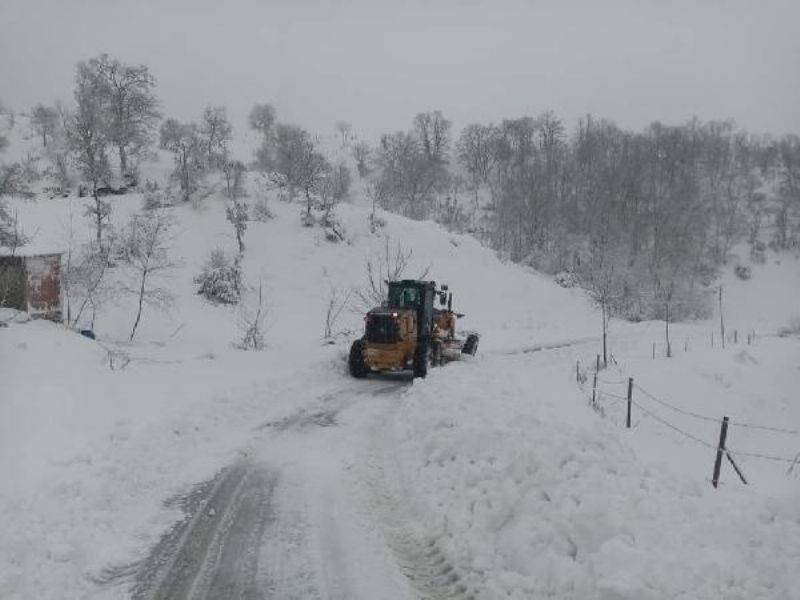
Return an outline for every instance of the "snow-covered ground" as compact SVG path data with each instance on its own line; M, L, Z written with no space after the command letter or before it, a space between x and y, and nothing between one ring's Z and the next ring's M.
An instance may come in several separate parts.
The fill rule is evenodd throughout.
M0 331L0 598L89 598L158 597L152 589L201 590L210 598L221 585L251 585L276 598L409 598L413 597L540 598L800 598L800 481L786 474L788 464L741 455L737 460L750 484L742 485L726 460L719 490L709 484L714 456L714 446L723 414L732 418L728 447L734 452L793 458L800 450L799 436L737 423L800 430L800 339L770 335L799 315L800 269L795 258L774 256L745 283L725 275L725 314L728 331L739 330L739 343L710 347L717 320L672 327L674 358L663 357L663 324L612 322L610 344L616 363L601 372L597 411L588 404L601 318L581 290L559 288L546 276L501 261L473 238L388 214L378 233L369 232L366 209L357 200L338 209L348 242L326 242L321 228L300 226L300 207L271 199L274 220L248 223L244 268L248 286L264 285L269 311L266 349L260 353L236 350L238 310L210 304L197 295L192 279L213 247L236 247L221 199L211 197L198 207L174 207L173 269L164 281L176 298L166 313L147 309L135 343L124 343L133 321L133 298L117 293L97 313L95 342L51 322L14 323ZM434 370L425 381L373 377L365 382L348 378L345 362L348 345L363 325L357 308L343 312L334 344L323 344L322 334L329 293L365 285L365 260L384 254L387 242L414 250L408 276L422 274L451 287L465 328L482 332L478 357ZM70 221L77 241L91 235L79 199L13 201L34 248L67 247ZM183 518L189 541L210 535L237 557L230 568L203 555L189 583L152 562L163 533ZM141 195L113 198L115 224L141 207ZM627 377L635 380L632 430L623 427ZM244 544L224 531L258 531L258 539ZM195 489L202 508L186 508ZM219 510L228 529L209 522ZM589 381L576 383L576 361ZM759 334L754 344L745 344L750 329ZM656 400L709 419L677 412Z

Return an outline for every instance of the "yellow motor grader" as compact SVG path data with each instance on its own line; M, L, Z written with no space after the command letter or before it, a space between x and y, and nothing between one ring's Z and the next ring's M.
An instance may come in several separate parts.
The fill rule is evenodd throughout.
M452 295L445 284L438 290L434 281L401 280L388 283L388 299L380 306L369 311L365 317L365 332L363 337L353 342L349 355L349 370L352 376L358 378L366 377L370 372L396 372L410 369L415 377L426 377L429 366L438 366L449 360L457 359L463 354L474 355L478 348L479 334L472 333L463 338L456 337L456 320L464 315L452 311ZM445 308L434 308L437 299L440 306Z

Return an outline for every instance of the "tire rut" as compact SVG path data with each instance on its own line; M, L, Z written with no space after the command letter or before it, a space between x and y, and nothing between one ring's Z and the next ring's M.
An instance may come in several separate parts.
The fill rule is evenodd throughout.
M382 527L386 541L403 573L419 597L424 600L475 600L482 597L476 580L469 572L452 563L442 549L439 536L424 532L414 523L420 523L409 511L409 505L397 485L387 479L378 450L369 464L364 480L372 494L372 508Z
M135 600L161 600L231 598L254 600L266 597L257 582L259 550L264 530L273 519L271 499L278 477L263 466L241 462L224 469L210 481L198 486L179 502L187 517L166 533L144 561L137 575L131 596Z

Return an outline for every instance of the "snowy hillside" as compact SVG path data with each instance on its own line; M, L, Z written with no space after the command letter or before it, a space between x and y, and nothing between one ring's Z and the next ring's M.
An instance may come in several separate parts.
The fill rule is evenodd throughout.
M661 323L625 324L612 320L610 346L617 363L601 373L600 412L587 405L601 319L582 291L557 287L548 277L505 263L469 236L451 234L436 225L381 213L387 225L371 234L365 208L344 204L337 211L348 241L331 244L318 227L301 227L300 206L270 199L271 221L248 223L244 267L248 303L262 281L269 313L264 352L237 351L239 309L210 304L197 294L193 280L211 248L234 249L235 242L220 199L208 198L200 205L171 208L176 223L170 252L175 264L163 280L176 299L166 312L147 309L136 342L125 344L134 313L134 298L120 293L105 302L95 317L96 342L44 321L0 328L1 431L0 474L0 596L5 598L118 597L147 593L153 577L180 588L152 562L170 538L159 538L186 511L190 536L195 535L198 510L263 531L263 537L244 546L259 557L254 564L232 555L243 581L272 588L279 597L423 597L698 598L795 598L800 526L798 478L784 475L787 465L740 459L751 485L742 487L728 464L723 465L723 485L715 491L709 483L714 449L687 443L684 437L634 408L635 428L626 432L616 396L625 396L624 380L631 375L642 388L694 413L798 430L800 411L791 393L800 386L800 341L767 336L794 316L796 305L759 285L796 289L797 263L788 258L755 271L753 281L725 283L729 326L759 332L756 344L710 348L713 321L674 326L676 357L663 358ZM435 371L425 381L375 377L365 382L349 379L345 366L346 351L363 326L357 302L342 314L334 344L322 344L324 318L331 288L344 293L365 284L365 261L385 254L387 244L414 250L408 273L450 284L464 327L482 332L479 356ZM35 248L67 247L71 213L74 240L92 236L79 199L39 199L12 203ZM800 449L797 436L733 431L729 448L792 458ZM696 423L638 396L641 406L713 446L718 423ZM140 209L141 194L114 198L113 223ZM264 511L236 507L253 499L234 478L258 482ZM217 575L193 580L209 593L219 584ZM590 379L580 387L575 380L576 359Z

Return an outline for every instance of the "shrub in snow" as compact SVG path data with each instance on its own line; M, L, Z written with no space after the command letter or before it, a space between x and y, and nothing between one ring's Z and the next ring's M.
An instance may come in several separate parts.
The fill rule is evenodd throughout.
M199 285L198 293L210 301L225 304L234 304L239 301L241 294L241 270L238 260L231 260L220 248L212 251L200 274L194 278L194 282Z
M750 259L754 262L760 264L764 264L766 261L766 244L759 239L751 244L750 255Z
M782 327L779 329L778 334L781 337L786 337L792 335L800 335L800 317L794 317L787 326Z
M383 218L376 216L373 211L368 217L370 229L371 233L375 233L386 226L386 222Z
M750 267L743 265L738 265L733 269L737 277L742 280L749 280L752 276L752 272Z
M336 218L332 211L327 211L321 216L319 223L325 230L325 234L326 240L336 243L337 242L344 241L345 237L345 232L343 227Z
M252 216L255 221L265 222L274 218L273 214L269 208L266 197L256 201L252 208Z
M250 300L246 300L241 307L240 312L238 325L242 335L241 340L233 345L236 347L243 350L262 350L264 347L264 341L265 323L268 312L268 307L265 301L262 284L259 282L258 292Z
M561 271L554 276L554 281L560 286L566 288L570 288L575 287L578 283L578 278L574 273L566 271Z
M305 227L313 227L316 223L316 219L313 214L304 211L301 215L301 224Z
M143 198L143 210L153 210L173 205L171 194L166 190L161 190L156 186L145 190Z

